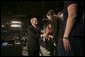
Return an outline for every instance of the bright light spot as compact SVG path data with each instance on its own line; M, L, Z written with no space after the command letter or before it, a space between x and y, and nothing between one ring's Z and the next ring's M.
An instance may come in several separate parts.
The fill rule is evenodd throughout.
M21 22L19 21L11 21L11 23L20 23L21 25Z
M3 24L2 27L5 27Z
M11 25L11 27L21 27L21 25L18 25L15 24Z

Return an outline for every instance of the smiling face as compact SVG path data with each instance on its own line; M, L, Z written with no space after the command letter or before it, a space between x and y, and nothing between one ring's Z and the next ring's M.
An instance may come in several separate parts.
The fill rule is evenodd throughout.
M36 25L38 24L38 22L37 18L33 17L35 18L31 18L31 24Z

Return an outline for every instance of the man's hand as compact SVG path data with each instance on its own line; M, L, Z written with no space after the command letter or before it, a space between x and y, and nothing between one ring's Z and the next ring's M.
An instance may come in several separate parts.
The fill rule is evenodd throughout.
M63 44L65 51L70 51L71 49L70 43L69 39L67 39L63 38Z

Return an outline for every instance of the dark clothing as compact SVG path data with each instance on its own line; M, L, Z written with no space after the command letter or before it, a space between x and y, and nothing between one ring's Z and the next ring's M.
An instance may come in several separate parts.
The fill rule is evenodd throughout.
M66 23L68 14L67 10L68 6L74 3L78 4L77 5L77 11L78 9L77 14L77 15L75 19L76 19L74 26L69 36L71 43L71 49L72 47L71 51L66 52L64 49L63 44L62 37L58 39L58 56L84 56L84 19L82 19L83 13L83 8L84 10L83 3L82 1L64 1L63 16L64 14L63 28L64 30L66 26ZM64 31L63 30L63 32L64 32ZM63 35L62 34L62 36L63 36Z
M53 38L55 43L57 44L58 38L60 34L61 33L59 33L62 22L63 21L59 18L61 17L53 16L53 18L51 22L51 24L53 28Z
M52 32L53 36L53 43L56 43L56 46L58 43L58 38L61 34L61 28L60 30L62 23L62 22L61 18L57 16L53 16L53 20L52 18L51 24L53 28L53 34ZM53 56L57 56L58 51L57 50L57 45L56 47L54 47L53 53L54 51Z
M54 49L53 44L53 39L50 38L50 40L46 39L45 40L45 44L46 44L45 48L49 51L50 51L50 54L52 57L53 53L53 47Z
M39 49L40 51L39 46L40 48L39 44L40 34L40 30L39 29L32 26L30 26L27 30L28 35L27 33L28 39L28 56L39 56Z

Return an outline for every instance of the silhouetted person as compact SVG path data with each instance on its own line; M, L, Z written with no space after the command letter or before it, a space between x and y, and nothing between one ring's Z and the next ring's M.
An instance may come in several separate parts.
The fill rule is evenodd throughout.
M57 56L57 49L58 37L60 29L62 22L61 17L60 19L59 15L57 15L57 12L56 14L54 10L52 10L48 11L48 13L46 15L48 19L49 24L51 24L52 28L53 32L52 30L53 40L54 50L54 54L51 55Z
M39 56L39 49L40 51L39 46L40 48L39 43L40 35L40 31L37 25L38 25L38 21L36 17L32 17L34 18L31 18L30 23L31 21L31 26L28 27L27 31L28 35L27 33L28 37L28 56Z

